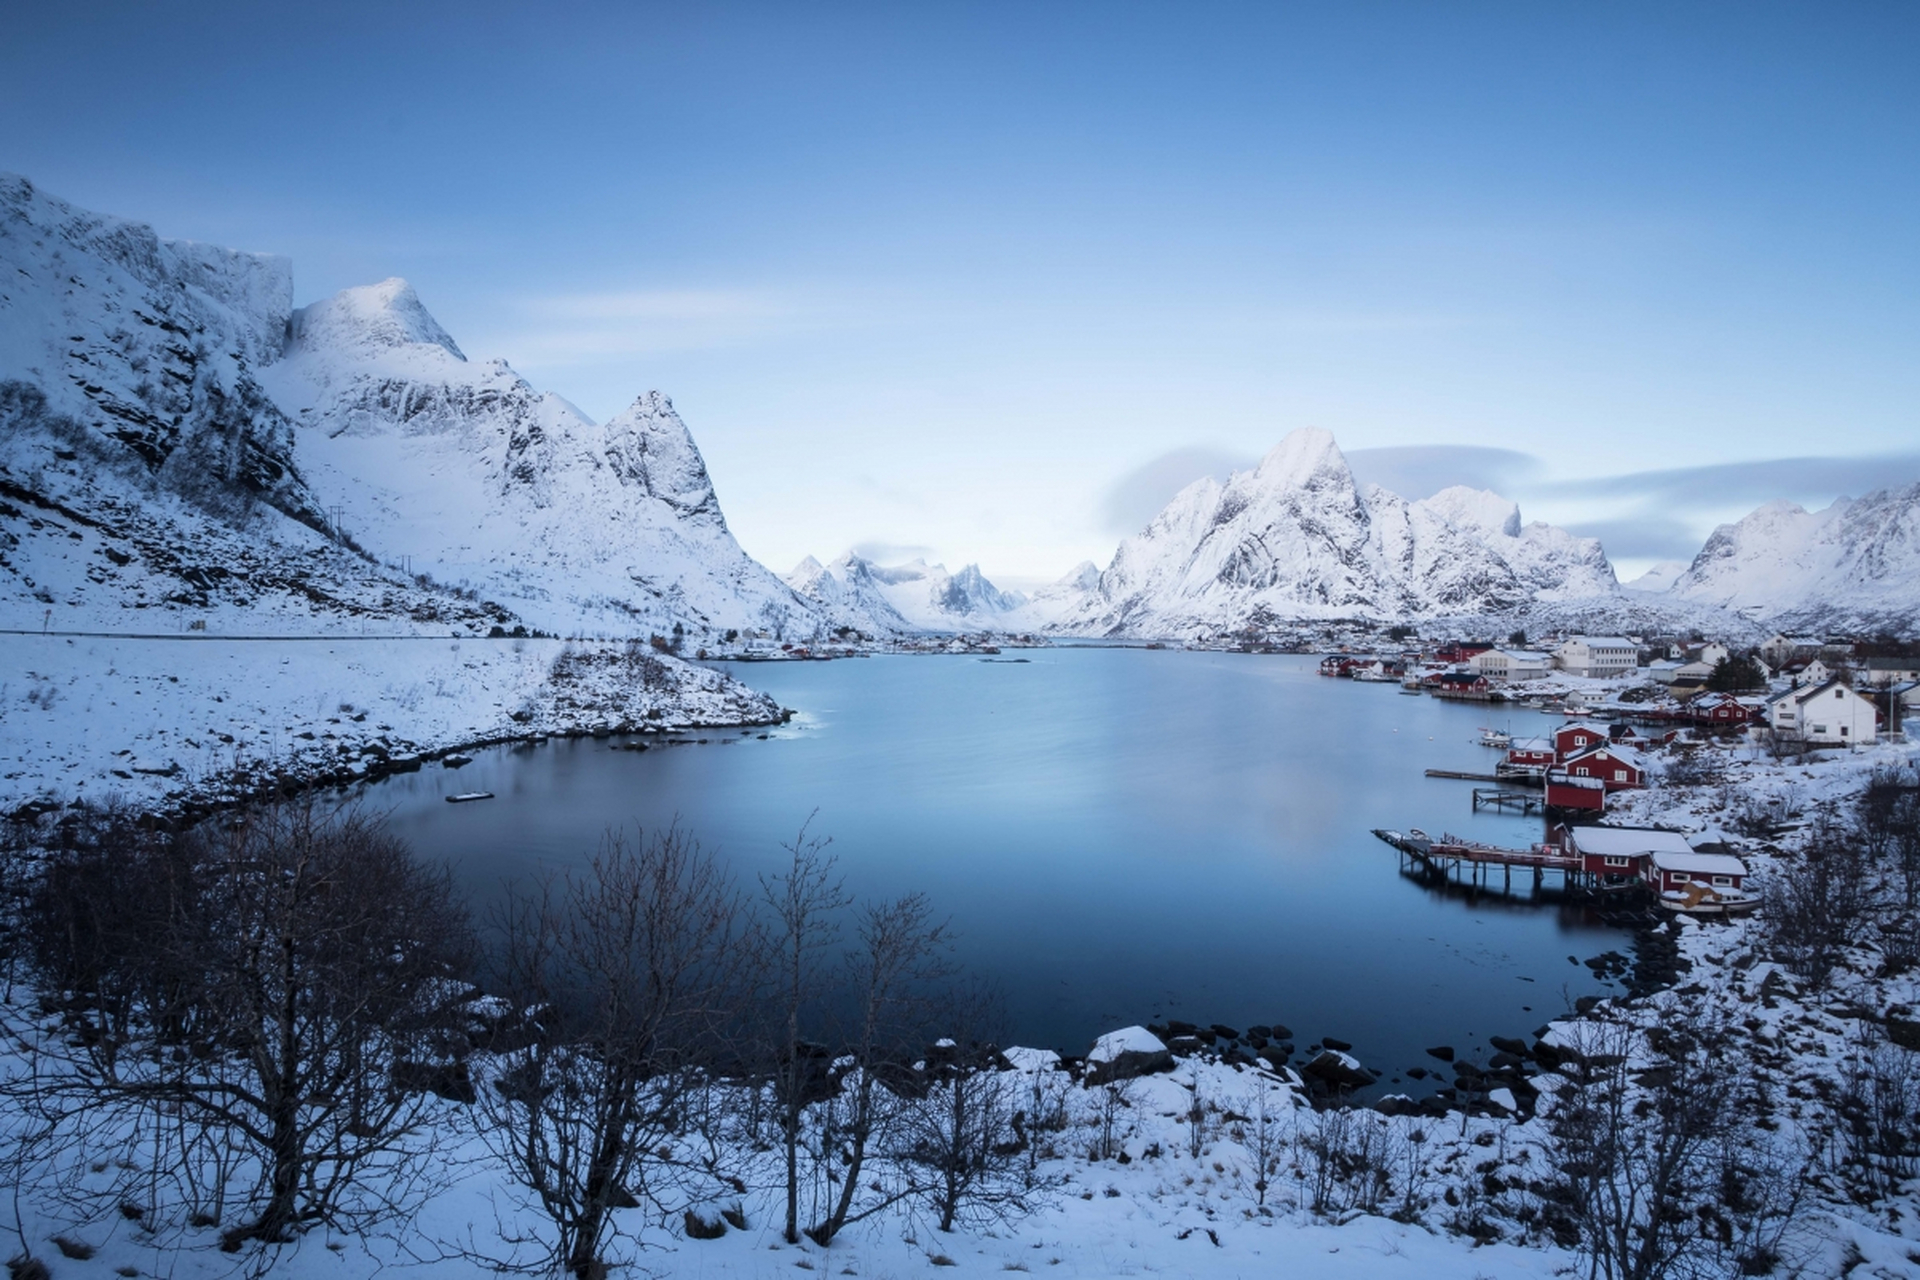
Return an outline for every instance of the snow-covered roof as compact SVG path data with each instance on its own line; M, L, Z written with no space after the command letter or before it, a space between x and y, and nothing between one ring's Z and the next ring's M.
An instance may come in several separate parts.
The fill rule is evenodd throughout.
M1532 737L1523 739L1515 739L1509 743L1509 750L1516 751L1548 752L1554 749L1552 740L1541 737Z
M1579 853L1600 856L1634 856L1657 853L1679 855L1692 853L1692 848L1680 833L1661 830L1596 826L1574 827L1569 834L1569 842Z
M1638 649L1637 644L1629 638L1618 636L1575 636L1568 640L1568 644L1582 643L1590 647L1618 648L1622 647Z
M1744 862L1734 855L1719 853L1653 851L1652 862L1659 870L1698 874L1745 876L1747 872Z
M1637 769L1644 769L1644 763L1636 751L1615 742L1600 742L1570 757L1565 762L1569 764L1605 753L1614 759L1632 766Z

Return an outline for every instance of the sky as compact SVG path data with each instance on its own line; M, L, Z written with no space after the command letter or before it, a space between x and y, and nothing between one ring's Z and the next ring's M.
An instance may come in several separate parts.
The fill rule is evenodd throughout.
M162 234L290 255L299 304L387 276L404 276L471 358L497 358L603 420L652 387L672 396L706 456L730 524L748 551L781 572L808 553L977 562L1002 585L1044 582L1112 549L1187 481L1251 463L1301 425L1332 430L1360 473L1416 498L1454 481L1498 488L1536 517L1602 536L1625 578L1659 558L1690 558L1712 526L1778 497L1814 506L1920 475L1920 5L1903 3L646 5L0 3L0 165L79 205L150 222Z

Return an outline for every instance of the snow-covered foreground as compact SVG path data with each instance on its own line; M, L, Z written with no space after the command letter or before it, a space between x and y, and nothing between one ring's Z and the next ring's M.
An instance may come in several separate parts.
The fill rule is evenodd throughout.
M140 808L164 809L239 795L278 779L352 781L477 743L517 737L588 732L604 727L656 728L769 723L783 715L773 700L720 673L630 644L525 639L431 638L246 640L151 639L0 634L0 812L29 803L120 798Z

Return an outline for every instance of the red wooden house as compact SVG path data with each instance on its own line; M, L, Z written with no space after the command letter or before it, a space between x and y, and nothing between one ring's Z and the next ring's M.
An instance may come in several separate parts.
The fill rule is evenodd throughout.
M1555 747L1551 739L1544 738L1514 739L1509 745L1506 760L1506 764L1519 768L1544 768L1556 763Z
M1557 762L1564 762L1572 756L1612 741L1608 729L1591 724L1575 722L1564 725L1554 731L1551 737Z
M1711 693L1695 700L1689 708L1690 716L1695 722L1709 727L1733 729L1742 728L1756 718L1759 713L1754 708L1730 693Z
M1548 769L1545 780L1545 801L1549 807L1562 810L1603 813L1607 790L1604 782L1598 778L1569 776L1562 766Z
M1637 789L1645 786L1645 770L1637 755L1628 748L1609 743L1590 748L1565 758L1559 767L1569 778L1592 778L1600 780L1608 792L1626 789Z

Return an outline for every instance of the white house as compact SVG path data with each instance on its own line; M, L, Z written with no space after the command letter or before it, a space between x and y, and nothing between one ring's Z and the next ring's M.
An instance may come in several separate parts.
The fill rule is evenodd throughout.
M1801 686L1776 695L1768 701L1768 722L1771 728L1784 737L1815 745L1849 745L1874 742L1877 738L1877 710L1872 702L1860 696L1840 680L1829 680L1817 686Z
M1710 668L1728 660L1731 655L1726 645L1718 642L1709 642L1701 647L1692 660L1707 664Z
M1490 681L1510 681L1536 679L1546 676L1553 667L1550 655L1530 651L1491 649L1474 654L1467 666Z
M1759 647L1760 654L1776 669L1798 658L1809 658L1819 655L1824 642L1818 637L1795 637L1777 633Z
M1869 657L1855 660L1853 665L1860 683L1881 687L1920 680L1920 658L1910 658Z
M1622 637L1598 637L1576 636L1563 643L1554 653L1555 664L1571 674L1590 677L1614 677L1632 672L1638 665L1638 645L1632 640Z

